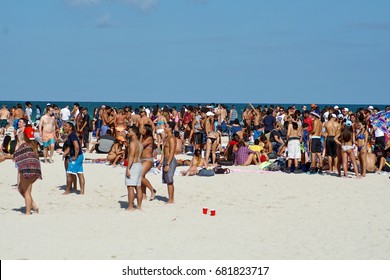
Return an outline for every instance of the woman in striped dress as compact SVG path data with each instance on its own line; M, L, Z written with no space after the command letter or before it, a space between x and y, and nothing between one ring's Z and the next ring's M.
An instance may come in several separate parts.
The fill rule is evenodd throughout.
M18 168L20 176L20 181L18 186L18 190L25 200L26 207L25 214L30 215L32 210L33 211L38 214L39 210L32 197L32 185L38 178L42 180L41 168L34 136L34 130L30 127L26 127L24 130L23 137L19 137L18 142L17 148L14 154L14 160Z

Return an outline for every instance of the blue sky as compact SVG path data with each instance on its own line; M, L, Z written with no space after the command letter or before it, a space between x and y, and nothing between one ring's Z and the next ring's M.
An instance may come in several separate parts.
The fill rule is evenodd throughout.
M193 102L318 103L388 104L390 82L389 76L390 54L390 0L322 0L137 0L47 0L43 1L19 0L3 0L0 4L0 100L116 101L135 102Z

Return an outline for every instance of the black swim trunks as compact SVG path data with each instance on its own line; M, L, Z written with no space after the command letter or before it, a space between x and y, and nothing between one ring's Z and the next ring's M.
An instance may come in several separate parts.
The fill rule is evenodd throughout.
M334 136L328 136L326 140L326 155L331 157L334 158L337 156L337 144L334 139Z
M321 153L322 151L322 146L321 139L319 138L312 138L311 141L311 152L314 153Z

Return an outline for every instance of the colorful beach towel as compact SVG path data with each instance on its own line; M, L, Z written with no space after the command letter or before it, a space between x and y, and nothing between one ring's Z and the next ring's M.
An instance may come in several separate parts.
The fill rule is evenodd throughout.
M372 125L380 129L381 130L385 133L389 133L390 135L390 112L382 111L372 115L370 118Z

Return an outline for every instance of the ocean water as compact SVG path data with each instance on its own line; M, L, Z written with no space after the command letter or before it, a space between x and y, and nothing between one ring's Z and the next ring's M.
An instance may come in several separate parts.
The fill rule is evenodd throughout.
M80 106L88 108L88 113L92 116L94 109L101 106L102 104L117 108L121 108L125 106L130 106L133 108L138 108L141 106L145 107L149 106L151 108L157 105L160 107L167 105L170 109L175 106L179 111L183 104L185 105L191 105L195 106L200 105L209 105L205 103L181 103L149 102L82 102L78 102ZM383 110L387 104L335 104L317 104L321 110L326 106L333 106L337 105L341 108L347 108L351 111L355 112L360 107L366 108L369 106L377 107L381 110ZM45 108L47 103L55 104L62 108L69 104L70 111L72 110L74 102L55 101L30 101L33 106L33 119L35 119L35 113L36 105L40 106L43 112ZM297 109L301 109L305 105L309 110L311 105L312 104L289 104L251 103L255 108L259 105L268 107L271 105L280 105L286 108L291 105L295 105ZM245 109L245 107L249 107L249 103L223 103L230 109L234 104L241 118L241 114ZM0 106L4 104L8 106L9 109L15 106L19 103L22 105L23 109L25 109L25 101L0 101Z

